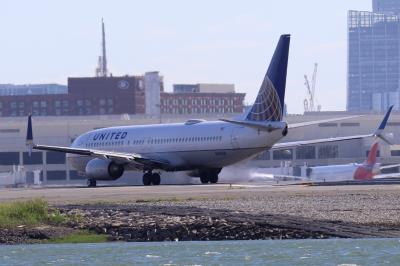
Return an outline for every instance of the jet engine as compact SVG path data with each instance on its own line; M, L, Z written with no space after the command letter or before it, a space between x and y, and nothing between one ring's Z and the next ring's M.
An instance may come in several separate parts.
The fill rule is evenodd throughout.
M118 164L110 160L105 160L96 158L91 160L87 163L85 170L87 178L92 178L98 180L115 180L119 178L123 175L124 171L124 169L123 165Z

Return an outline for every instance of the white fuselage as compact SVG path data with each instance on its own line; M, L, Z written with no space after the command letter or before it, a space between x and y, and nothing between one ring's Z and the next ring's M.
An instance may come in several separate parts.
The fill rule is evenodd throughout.
M271 132L263 131L250 127L243 126L221 121L205 121L196 123L161 124L134 126L111 127L88 132L78 137L70 147L140 154L149 158L162 160L168 162L169 169L162 169L169 171L191 170L205 168L221 168L245 159L263 151L271 147L283 137L282 130L275 130ZM87 163L93 157L69 154L68 157L73 167L80 171L84 171ZM128 165L126 170L130 170Z
M354 175L357 169L360 165L361 164L347 164L343 165L320 166L313 167L310 167L311 171L310 175L308 176L311 181L322 182L327 181L325 182L334 181L340 181L353 180Z

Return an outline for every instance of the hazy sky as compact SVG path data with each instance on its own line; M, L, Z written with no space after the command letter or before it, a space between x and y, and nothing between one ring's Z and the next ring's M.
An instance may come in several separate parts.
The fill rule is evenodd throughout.
M246 103L252 103L256 95L280 34L287 33L293 34L290 54L286 97L289 113L302 113L306 93L303 74L312 74L314 62L319 62L316 97L323 110L344 110L346 105L346 82L347 10L372 10L372 0L337 0L333 1L313 0L261 0L257 1L213 0L191 1L186 0L148 1L52 0L19 1L15 0L0 0L0 83L55 83L67 84L67 77L80 76L92 76L100 53L101 17L106 21L107 51L109 68L113 75L137 74L157 70L164 76L166 90L171 91L173 83L235 83L237 92L247 92Z

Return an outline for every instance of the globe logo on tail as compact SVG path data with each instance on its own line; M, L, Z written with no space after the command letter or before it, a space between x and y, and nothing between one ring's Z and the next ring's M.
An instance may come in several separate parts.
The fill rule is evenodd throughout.
M248 120L253 121L280 121L282 118L282 108L279 97L275 88L268 76L265 76L262 85L255 102L252 107L247 117Z

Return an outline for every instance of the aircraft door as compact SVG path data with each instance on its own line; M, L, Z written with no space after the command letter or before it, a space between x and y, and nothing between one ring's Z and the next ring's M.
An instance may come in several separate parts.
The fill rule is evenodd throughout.
M155 141L152 137L148 137L144 139L145 143L144 143L142 152L147 153L151 152L153 151L152 146L153 148L153 141Z
M240 129L239 127L233 127L231 133L231 142L232 148L236 149L239 148L240 148L239 141L238 142L238 137Z

